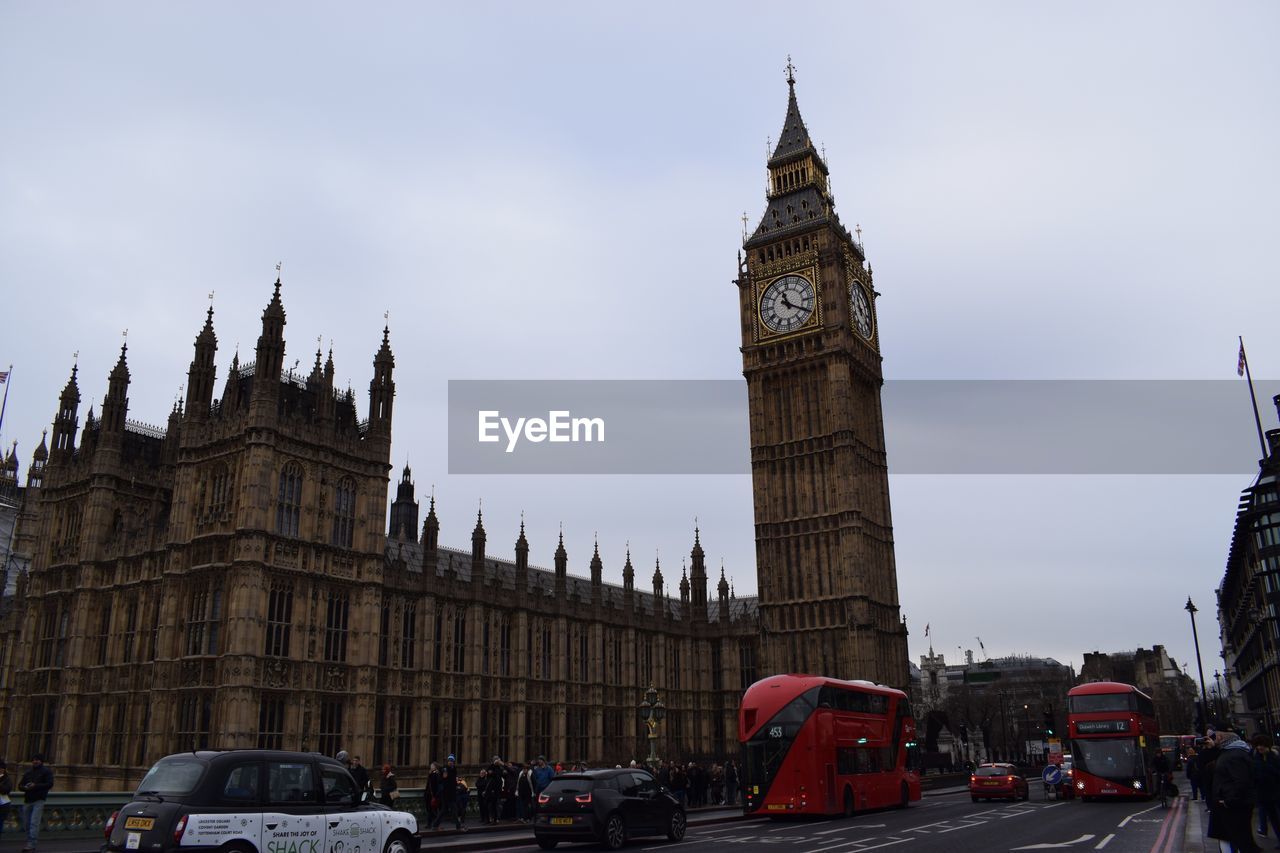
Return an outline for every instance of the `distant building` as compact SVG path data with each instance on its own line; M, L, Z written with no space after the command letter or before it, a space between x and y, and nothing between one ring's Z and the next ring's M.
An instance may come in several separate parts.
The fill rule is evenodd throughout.
M1073 669L1051 658L1015 655L976 662L972 650L966 651L964 662L947 665L944 655L931 651L921 657L919 682L913 682L917 717L924 736L925 752L959 752L958 760L1025 760L1029 754L1037 755L1050 732L1057 734L1065 724L1065 696L1075 680Z
M1277 608L1280 603L1280 495L1276 486L1280 475L1280 428L1268 431L1269 456L1261 461L1255 482L1242 492L1224 574L1217 591L1218 619L1226 679L1223 686L1227 695L1209 698L1214 705L1228 704L1256 730L1280 731L1280 678L1277 674L1280 639L1277 622ZM1280 411L1280 394L1273 399ZM1218 691L1216 678L1209 690Z
M1139 648L1135 650L1110 653L1093 652L1085 653L1079 683L1102 681L1113 681L1134 685L1153 699L1162 732L1172 734L1191 733L1195 727L1195 704L1197 689L1195 681L1181 671L1162 645L1153 645L1151 649Z

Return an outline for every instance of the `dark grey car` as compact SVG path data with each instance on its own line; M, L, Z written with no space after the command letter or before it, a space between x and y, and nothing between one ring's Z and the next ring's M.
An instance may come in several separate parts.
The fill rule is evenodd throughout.
M648 771L640 769L614 769L563 774L554 778L539 796L537 811L533 826L537 843L544 849L552 849L560 842L582 842L597 841L609 849L618 849L631 837L665 835L672 841L682 841L686 830L686 811L666 788L662 787Z

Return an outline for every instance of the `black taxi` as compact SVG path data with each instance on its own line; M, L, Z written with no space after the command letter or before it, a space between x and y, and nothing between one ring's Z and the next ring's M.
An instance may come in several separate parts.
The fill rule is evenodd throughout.
M130 802L111 816L104 830L107 841L103 849L112 853L206 850L240 853L416 853L418 847L417 824L413 815L368 802L343 763L319 754L263 750L229 750L182 753L164 757L151 767Z

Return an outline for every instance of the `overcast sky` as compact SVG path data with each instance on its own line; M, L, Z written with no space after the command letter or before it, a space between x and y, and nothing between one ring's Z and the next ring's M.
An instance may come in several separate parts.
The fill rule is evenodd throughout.
M786 55L794 57L800 107L813 138L824 143L841 218L860 227L875 277L886 378L1232 379L1242 334L1257 376L1280 374L1275 247L1280 226L1280 61L1276 4L1004 3L674 3L618 4L0 3L0 280L4 335L0 365L14 364L1 442L16 442L25 469L78 351L84 412L97 403L128 327L131 418L163 425L185 376L210 291L214 291L220 387L236 345L250 359L278 261L283 261L289 366L332 344L339 378L366 405L372 358L388 311L397 380L393 463L411 464L421 497L435 484L445 543L465 548L482 497L491 552L509 554L523 508L535 563L548 566L562 521L573 573L584 574L597 530L607 578L619 580L626 541L646 588L656 550L673 590L698 517L710 561L724 562L740 594L755 591L750 483L746 476L450 477L446 459L446 380L465 378L733 378L741 375L735 270L745 210L753 229L764 209L766 141L777 138L786 109ZM1207 672L1217 667L1213 610L1243 476L895 476L891 482L900 594L914 659L927 648L924 626L949 658L981 637L989 654L1043 653L1078 666L1083 652L1165 644L1181 663L1192 660L1185 598L1195 598ZM1265 428L1277 425L1274 406L1261 400ZM1241 379L1238 418L1252 417ZM938 442L947 442L946 411L938 411Z

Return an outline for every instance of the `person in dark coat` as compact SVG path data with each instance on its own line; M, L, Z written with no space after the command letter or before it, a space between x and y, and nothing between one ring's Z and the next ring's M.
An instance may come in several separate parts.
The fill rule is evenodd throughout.
M368 770L363 765L359 756L352 758L350 766L350 772L361 794L370 789L370 778Z
M1213 791L1213 776L1220 750L1215 741L1213 734L1206 738L1203 747L1197 756L1197 761L1202 795L1206 808L1210 810L1212 818Z
M54 782L53 773L44 762L44 755L38 753L32 756L31 766L20 779L19 788L24 794L24 804L22 810L22 819L27 838L23 851L34 851L37 845L45 802Z
M1261 733L1253 736L1252 743L1254 748L1253 763L1253 773L1256 787L1257 799L1256 809L1259 835L1266 835L1268 822L1280 840L1280 760L1272 750L1273 742L1268 735Z
M379 792L379 802L383 805L393 808L399 796L398 789L398 785L392 766L385 763L382 767L382 780Z
M463 810L459 812L457 792L459 779L455 756L451 754L440 772L440 807L435 816L431 829L438 829L444 814L452 814L455 820L455 825L458 830L464 831L463 822L465 811L466 800L463 800Z
M1253 775L1252 748L1231 731L1223 731L1216 734L1216 743L1220 751L1216 760L1213 775L1210 827L1209 836L1230 842L1236 853L1259 853L1260 849L1254 841L1251 818L1257 797Z
M424 791L424 797L426 808L426 826L433 828L438 824L442 809L441 802L441 771L437 762L432 761L429 766L429 771Z
M1189 748L1184 762L1186 775L1191 792L1191 800L1199 800L1200 780L1200 769L1199 756L1194 748Z
M725 799L726 805L732 806L736 805L736 800L739 788L739 780L737 767L735 761L731 759L726 763L724 775L725 779Z

